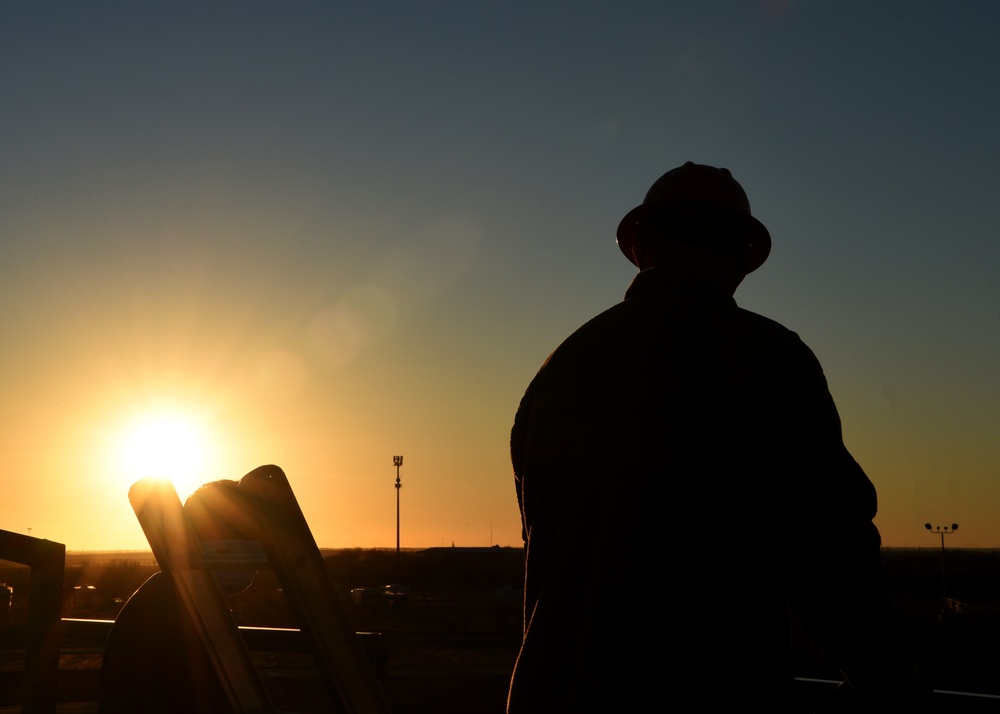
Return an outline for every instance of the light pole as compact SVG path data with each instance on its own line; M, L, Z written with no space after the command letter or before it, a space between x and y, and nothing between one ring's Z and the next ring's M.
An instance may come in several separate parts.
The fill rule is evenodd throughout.
M399 557L400 547L400 495L401 483L399 470L403 463L403 455L397 455L393 457L393 462L396 469L396 482L395 480L397 514L396 523L396 544L397 562Z
M929 531L940 534L941 546L942 589L942 598L947 605L947 599L945 557L945 547L944 536L955 532L958 528L958 524L954 523L950 526L938 526L932 527L931 523L926 523L925 528Z

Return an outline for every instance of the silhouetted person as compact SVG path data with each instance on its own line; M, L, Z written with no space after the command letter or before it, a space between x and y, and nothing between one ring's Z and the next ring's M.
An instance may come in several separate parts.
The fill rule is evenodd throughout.
M102 664L100 714L152 713L175 714L179 712L205 714L230 711L230 704L188 612L180 600L169 575L159 572L150 577L127 601L109 632ZM263 553L235 480L222 480L203 485L186 500L184 511L207 554ZM236 595L252 583L254 571L213 571L224 595Z
M663 175L618 227L618 247L640 270L621 302L582 326L549 357L523 396L512 431L511 448L526 551L524 636L509 693L508 712L625 712L678 704L683 710L784 711L790 691L789 606L868 703L890 706L912 695L911 676L899 617L889 601L876 526L876 490L843 444L839 417L816 358L794 333L770 320L736 307L732 295L743 279L766 260L772 243L767 229L752 216L746 194L727 170L688 163Z

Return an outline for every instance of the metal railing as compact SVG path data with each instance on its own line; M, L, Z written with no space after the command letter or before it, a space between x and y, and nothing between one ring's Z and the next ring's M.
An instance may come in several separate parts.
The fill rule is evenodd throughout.
M0 529L0 559L29 566L31 570L29 585L30 593L25 648L25 671L22 687L23 714L50 714L56 710L56 687L59 665L60 623L61 619L65 565L65 545Z

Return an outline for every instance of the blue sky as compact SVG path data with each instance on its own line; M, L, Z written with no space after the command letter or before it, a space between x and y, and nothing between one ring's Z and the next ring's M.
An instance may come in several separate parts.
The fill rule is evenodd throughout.
M923 522L961 523L955 545L1000 547L994 515L1000 503L1000 300L998 82L1000 7L988 2L700 2L696 3L264 3L8 3L0 17L0 362L0 463L11 483L0 505L0 526L65 542L71 549L141 547L143 538L124 498L128 483L144 474L115 466L121 423L166 410L190 415L210 443L203 478L236 477L263 462L284 466L322 546L389 546L395 539L393 454L403 453L403 546L517 544L519 527L506 450L509 426L522 391L545 356L579 324L620 299L634 271L613 244L616 224L661 173L688 160L730 167L775 240L771 258L737 293L737 301L796 330L822 361L852 450L880 490L879 524L888 545L930 545Z

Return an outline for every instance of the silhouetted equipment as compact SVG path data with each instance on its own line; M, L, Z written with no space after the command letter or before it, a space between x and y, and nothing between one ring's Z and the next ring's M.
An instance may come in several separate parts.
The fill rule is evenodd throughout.
M304 636L309 640L320 673L336 711L348 714L388 714L389 710L372 669L336 593L324 561L283 471L276 466L262 466L246 475L239 484L245 491L266 555L203 556L199 542L171 482L155 479L142 479L129 490L129 497L161 570L170 575L180 600L188 612L229 700L233 714L274 711L220 589L211 574L210 569L274 569Z
M57 682L59 663L59 627L61 618L65 561L65 545L0 529L0 559L29 566L31 570L29 585L30 593L22 697L24 714L48 714L56 710Z

